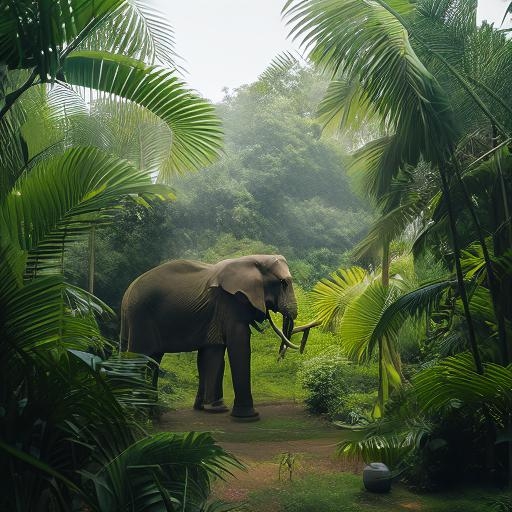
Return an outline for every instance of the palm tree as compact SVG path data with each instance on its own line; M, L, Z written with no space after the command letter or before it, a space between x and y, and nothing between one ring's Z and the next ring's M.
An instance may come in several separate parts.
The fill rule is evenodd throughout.
M0 424L1 477L4 484L0 508L8 510L65 510L87 507L91 510L199 510L205 503L212 475L223 475L234 462L207 434L149 434L145 431L143 411L156 401L147 359L130 356L107 358L114 348L100 333L95 316L109 314L109 308L87 292L66 284L62 278L63 253L67 244L85 235L92 226L111 222L122 198L170 197L168 185L153 183L154 165L142 165L140 160L126 161L109 141L114 136L91 108L101 96L124 98L126 109L143 107L159 118L173 141L160 160L165 163L162 181L167 181L169 173L202 166L217 157L222 135L212 107L186 89L174 71L154 64L172 57L169 37L158 43L158 16L151 10L146 18L140 5L117 0L94 2L80 0L39 2L2 2L0 66L0 254L0 343L1 347ZM72 134L83 133L94 123L96 144L84 145L85 139ZM88 103L79 98L93 88ZM112 37L98 36L101 29Z
M287 2L284 9L292 25L292 33L301 38L313 60L332 73L335 79L324 103L324 115L330 111L330 121L352 122L376 115L382 120L388 134L364 148L369 163L368 174L374 178L372 194L378 198L386 194L393 180L405 165L415 165L421 158L438 170L447 210L454 253L454 262L469 329L470 343L477 370L482 371L481 360L474 334L466 289L460 264L460 247L455 219L455 209L451 196L451 176L460 177L460 165L455 152L460 135L459 114L468 118L468 111L477 113L476 119L485 120L488 133L494 128L507 138L510 109L502 98L507 94L502 82L494 83L495 90L488 84L495 79L488 75L485 81L480 79L482 73L471 79L471 69L458 69L452 62L460 58L455 49L462 47L474 48L478 41L485 38L488 48L500 48L492 61L485 61L491 71L508 69L510 45L487 28L477 29L475 22L476 2L471 2L459 9L444 1L426 0L413 5L406 1L394 2L392 8L382 1L369 4L355 0L321 1ZM486 257L492 293L496 307L498 292L490 263L490 258ZM506 335L503 322L499 322L502 344L506 346ZM483 93L490 98L490 107L477 95ZM486 254L485 237L478 236ZM450 102L443 86L451 88ZM471 212L471 201L466 196L466 206ZM434 31L436 24L445 28ZM465 45L455 45L461 38ZM477 229L479 219L473 215ZM340 78L347 84L342 88ZM475 62L469 55L468 62Z
M465 219L472 223L470 244L475 240L481 247L486 286L492 301L501 350L501 363L506 366L510 360L510 341L507 337L507 324L512 318L508 298L502 307L502 297L510 297L510 274L497 275L498 264L493 261L487 237L491 235L495 251L502 259L512 246L508 200L510 188L499 164L487 190L492 190L497 222L487 223L481 207L485 202L485 194L470 188L471 180L464 175L484 160L499 160L500 149L510 144L511 122L510 81L512 61L512 46L503 34L488 25L476 26L476 1L424 0L414 3L403 0L397 2L348 0L288 0L284 9L296 37L301 39L311 59L331 74L333 81L323 104L323 113L327 121L345 129L368 119L380 119L385 135L360 149L359 160L364 157L370 194L378 200L386 197L402 172L422 161L437 171L442 195L432 198L434 221L447 223L457 283L455 291L460 298L466 319L469 344L476 372L471 378L476 382L484 374L488 366L483 359L475 329L471 300L461 261L463 244L460 234ZM411 300L411 312L418 310L419 294L428 302L446 291L448 283L433 283L396 302L403 307L404 301ZM408 203L401 197L396 210L384 212L381 227L387 215L400 214L400 205ZM491 424L492 411L484 410L485 415ZM377 328L373 331L383 336L386 331ZM383 311L383 323L390 316Z

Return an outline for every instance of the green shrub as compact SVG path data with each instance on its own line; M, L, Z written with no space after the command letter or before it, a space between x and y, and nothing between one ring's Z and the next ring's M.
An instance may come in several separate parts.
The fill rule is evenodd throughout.
M329 414L333 411L337 410L341 405L341 397L349 391L343 377L345 361L341 356L328 356L322 355L311 359L304 364L300 375L302 386L307 392L305 400L306 408L311 412L317 414Z
M378 377L378 370L375 365L355 365L342 356L339 349L331 349L305 362L299 372L299 378L303 388L306 392L305 403L308 410L313 413L320 414L326 414L330 417L353 423L363 416L368 416L375 402Z
M338 421L349 424L355 424L364 419L368 419L371 415L373 409L378 397L378 392L375 390L368 393L351 393L344 396L338 409L331 412L331 417Z

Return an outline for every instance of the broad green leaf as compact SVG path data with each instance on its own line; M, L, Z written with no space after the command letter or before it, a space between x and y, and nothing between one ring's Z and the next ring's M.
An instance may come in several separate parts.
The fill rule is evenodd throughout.
M185 88L184 84L170 71L161 68L145 66L142 62L125 57L114 56L106 52L78 51L72 53L66 60L63 70L67 82L79 86L83 86L121 97L134 102L146 108L166 122L172 131L171 164L169 169L164 171L161 180L167 181L171 173L200 168L209 164L216 158L221 149L222 135L219 121L214 112L214 107Z
M355 360L362 361L366 360L371 356L377 342L375 330L387 306L397 298L398 294L397 289L392 286L386 288L378 281L373 281L365 290L348 305L340 323L340 336L342 345L348 356ZM391 339L396 335L397 329L390 329L388 335Z
M316 319L320 321L325 328L336 329L343 315L348 304L363 292L369 284L372 279L365 270L359 267L352 267L348 269L339 269L330 275L328 279L323 279L315 285L311 293L312 306Z
M46 263L53 268L63 249L63 244L86 232L92 223L100 223L110 220L121 197L131 194L154 193L166 193L166 187L153 185L148 174L136 171L128 162L113 158L93 148L70 149L61 156L43 161L36 165L29 174L20 180L0 207L0 233L13 244L30 253L32 258L37 260L37 264L44 267Z
M465 353L447 358L436 365L420 372L413 379L413 385L415 393L424 411L438 411L450 405L453 400L458 400L469 406L479 406L494 407L502 416L512 409L512 366L502 366L492 363L484 363L484 374L478 374L475 369L473 360L470 354Z
M43 81L54 80L60 68L62 53L67 46L88 34L118 7L123 4L125 0L96 0L92 2L88 0L47 0L36 2L25 0L4 3L0 25L0 63L7 63L11 69L36 67L38 73Z

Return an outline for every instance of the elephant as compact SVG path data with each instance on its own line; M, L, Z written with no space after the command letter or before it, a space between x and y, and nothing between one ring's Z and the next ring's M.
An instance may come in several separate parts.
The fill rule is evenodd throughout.
M290 272L285 258L280 255L252 255L220 261L216 265L190 260L171 260L142 274L131 283L124 294L121 307L121 346L127 347L129 351L145 354L159 363L165 353L197 351L197 363L199 382L194 408L208 412L228 412L228 407L224 404L222 382L224 373L226 348L229 357L235 398L231 413L234 418L250 421L259 419L259 414L254 408L251 387L250 363L251 349L250 343L251 325L256 327L267 318L281 339L281 354L288 348L299 348L288 340L294 332L294 321L297 316L297 305ZM278 312L283 315L283 331L276 327L268 311Z

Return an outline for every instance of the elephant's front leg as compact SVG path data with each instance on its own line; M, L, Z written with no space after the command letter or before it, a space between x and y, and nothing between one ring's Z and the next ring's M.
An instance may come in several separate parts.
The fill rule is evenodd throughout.
M225 353L225 345L221 344L213 344L202 347L198 350L197 361L197 365L199 377L199 383L198 390L194 406L195 409L213 413L226 412L230 409L223 403L223 382L225 363L224 357Z
M259 419L259 413L253 408L253 400L251 390L251 371L250 366L251 362L250 331L249 326L245 324L238 324L231 327L227 334L227 347L231 370L233 386L235 395L234 404L231 414L233 417L249 421L254 421Z

